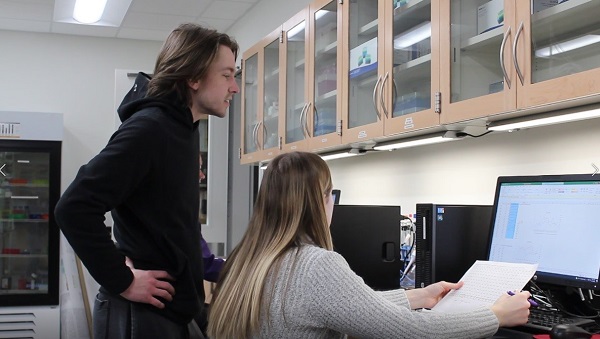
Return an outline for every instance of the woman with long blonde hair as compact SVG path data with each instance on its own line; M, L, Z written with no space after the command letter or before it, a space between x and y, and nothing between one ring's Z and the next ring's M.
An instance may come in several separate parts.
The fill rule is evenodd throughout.
M264 175L247 231L239 244L230 255L221 274L209 313L208 335L213 339L281 338L343 338L346 334L360 338L479 338L493 335L500 326L512 326L526 323L529 312L528 292L521 292L512 297L502 295L493 306L463 313L443 314L413 311L414 309L431 308L449 291L461 287L462 283L439 282L420 289L377 292L368 287L349 267L343 258L334 252L329 227L333 211L332 182L328 166L318 155L304 152L293 152L280 155L271 161Z

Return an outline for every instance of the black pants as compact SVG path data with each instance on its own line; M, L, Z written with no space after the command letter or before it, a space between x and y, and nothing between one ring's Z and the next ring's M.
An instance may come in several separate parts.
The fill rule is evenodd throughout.
M103 292L99 292L96 297L93 314L94 339L145 339L149 338L172 339L189 339L190 336L187 325L183 325L172 321L135 303L130 302L126 300Z

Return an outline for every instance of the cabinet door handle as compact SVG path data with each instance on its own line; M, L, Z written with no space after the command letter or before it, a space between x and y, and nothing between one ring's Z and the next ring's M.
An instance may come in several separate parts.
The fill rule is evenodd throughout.
M300 116L300 120L299 122L302 129L303 134L306 139L306 129L303 127L305 126L304 119L305 113L308 107L308 103L305 103L301 111Z
M265 135L266 137L268 135L268 131L266 126L262 121L261 124L263 127L263 133L264 131L263 138L263 142L261 146L261 149L264 150L265 142Z
M394 110L397 102L397 97L398 95L396 82L394 78L392 77L393 90L392 105L392 111ZM392 116L393 118L393 114L392 112Z
M517 57L517 46L520 35L524 28L524 24L522 20L517 31L513 45L513 63L514 63L517 74L522 85L524 85L524 77L519 65Z
M504 78L509 89L511 88L511 81L506 70L506 69L504 61L504 49L509 36L510 36L511 30L511 29L510 25L504 35L501 46L500 51L500 63Z
M258 142L258 129L260 125L260 123L262 122L258 121L255 126L253 130L253 140L257 151L261 149L260 148Z
M389 76L389 72L386 72L386 73L381 84L380 91L380 103L384 113L386 120L388 117L388 111L385 105L384 98L384 93L383 93L385 85Z
M307 108L305 114L304 128L305 128L307 138L310 138L311 136L310 130L308 124L308 116L310 109L312 105L312 102L309 102L307 106Z
M376 82L373 92L373 102L374 108L378 118L381 120L381 115L378 109L376 95L377 97L377 92L378 86L382 78L382 76L379 76Z

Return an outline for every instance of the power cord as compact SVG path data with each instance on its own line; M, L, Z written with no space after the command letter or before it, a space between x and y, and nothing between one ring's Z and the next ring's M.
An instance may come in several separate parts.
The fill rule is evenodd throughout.
M552 294L551 289L544 290L538 286L534 281L530 281L531 291L532 296L536 301L540 301L547 310L557 310L569 316L578 318L587 319L594 319L600 317L600 311L587 303L585 304L589 307L597 314L593 315L582 315L573 313L567 310Z
M403 259L405 266L400 279L400 284L408 274L412 265L414 264L414 257L412 254L415 244L416 244L415 229L416 228L412 220L409 217L403 216L401 222L407 220L408 220L410 226L401 226L402 230L406 230L410 231L411 245L406 253L405 257ZM406 257L410 258L407 263Z
M494 131L490 130L486 132L479 135L474 135L464 132L456 132L456 136L458 137L462 137L469 136L475 138L481 137L491 133Z

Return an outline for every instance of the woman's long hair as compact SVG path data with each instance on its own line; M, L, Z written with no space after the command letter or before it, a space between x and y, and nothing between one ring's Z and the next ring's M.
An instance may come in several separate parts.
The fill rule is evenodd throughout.
M149 83L147 96L158 97L165 97L175 92L181 104L187 107L191 102L188 90L188 81L195 81L203 79L209 67L217 56L220 45L228 46L237 57L239 47L236 41L226 34L191 23L185 23L173 30L163 44L156 61L153 77Z
M323 160L316 154L301 152L292 152L279 155L270 162L263 178L251 218L246 232L241 241L229 257L221 273L217 289L210 307L208 333L211 338L220 339L240 339L249 338L259 330L260 325L259 321L261 306L268 307L269 301L265 302L263 290L267 276L271 269L278 270L277 262L287 250L308 243L330 250L333 248L325 206L325 199L331 194L332 184L329 168Z

